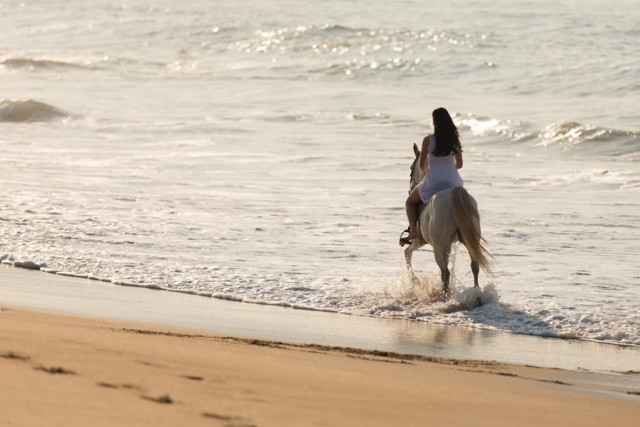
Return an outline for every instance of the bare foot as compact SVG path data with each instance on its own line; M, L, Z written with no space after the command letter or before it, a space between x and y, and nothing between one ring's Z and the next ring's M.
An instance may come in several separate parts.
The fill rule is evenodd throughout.
M414 232L408 229L409 233L406 237L401 237L399 240L399 244L401 247L407 244L411 244L413 240L417 238L417 233Z

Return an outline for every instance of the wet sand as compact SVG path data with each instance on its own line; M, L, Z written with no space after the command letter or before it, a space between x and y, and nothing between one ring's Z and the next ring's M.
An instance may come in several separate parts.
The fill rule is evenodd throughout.
M27 283L46 279L50 275L0 266L0 290L0 398L3 425L193 425L270 426L293 425L493 425L562 425L566 426L635 425L640 416L640 372L603 372L567 370L485 361L480 361L313 343L314 332L307 343L260 338L260 333L227 335L224 324L217 333L213 324L206 328L181 328L156 322L149 307L138 300L139 313L152 324L122 319L122 315L105 316L95 305L86 307L94 316L58 313L20 306L17 289L23 289L25 299L30 291ZM52 289L71 313L81 303L61 287ZM170 294L103 284L108 292L146 291L148 295ZM273 328L288 324L283 320L273 322L265 314L261 323ZM314 317L314 313L289 310L299 319ZM112 299L108 301L114 312L125 309ZM80 284L89 281L61 278L65 283ZM161 305L167 317L180 317ZM189 303L176 308L177 312L189 309ZM256 313L248 315L251 322L256 323ZM342 316L347 323L353 316ZM15 286L9 288L7 277ZM468 343L469 352L475 344Z
M0 368L2 419L10 425L227 425L235 426L328 425L434 425L519 426L558 425L569 426L636 425L640 411L640 390L622 390L600 385L588 378L591 373L370 351L351 348L296 344L216 335L188 330L135 323L47 313L3 306L0 312ZM637 374L628 373L626 377L637 378Z
M613 372L639 370L640 349L575 340L551 339L489 330L396 319L365 317L228 301L194 295L124 286L0 265L0 304L86 316L149 323L193 329L212 333L280 341L338 346L468 360L481 360L575 370L588 370L602 372Z

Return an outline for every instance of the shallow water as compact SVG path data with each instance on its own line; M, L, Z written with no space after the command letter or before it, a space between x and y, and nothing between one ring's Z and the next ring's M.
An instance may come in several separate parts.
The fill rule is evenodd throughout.
M71 1L44 9L32 4L2 5L0 63L4 99L0 101L1 143L0 254L6 261L34 261L45 269L137 285L175 289L222 298L486 328L544 336L564 336L640 346L640 230L639 113L637 109L640 70L634 61L638 5L628 0L608 6L605 14L596 2L514 2L508 10L487 1L455 2L426 9L420 2L374 3L355 14L345 2L253 2L250 8L227 4L214 8L204 1L154 3L146 6L97 2L89 9ZM454 293L448 300L439 294L436 266L427 248L413 258L421 283L407 281L397 237L405 226L404 209L412 145L428 131L430 110L445 105L460 127L465 151L464 184L479 202L484 232L496 259L494 280L481 276L483 307L477 307L465 250L455 252Z
M305 344L314 344L466 360L496 361L506 363L583 371L588 370L611 375L594 377L623 392L640 391L640 379L635 375L640 348L604 344L579 340L550 339L475 328L460 327L401 319L344 315L340 314L225 301L217 299L135 287L121 287L99 282L42 273L1 265L0 270L0 299L3 304L39 310L51 310L68 314L164 325L239 337Z

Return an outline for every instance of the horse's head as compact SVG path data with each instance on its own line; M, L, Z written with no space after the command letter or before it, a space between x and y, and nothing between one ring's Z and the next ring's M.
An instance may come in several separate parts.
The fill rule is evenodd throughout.
M413 150L415 155L415 158L411 166L410 181L410 188L409 192L411 192L414 188L416 186L422 181L423 177L419 167L420 151L417 145L414 142L413 146Z

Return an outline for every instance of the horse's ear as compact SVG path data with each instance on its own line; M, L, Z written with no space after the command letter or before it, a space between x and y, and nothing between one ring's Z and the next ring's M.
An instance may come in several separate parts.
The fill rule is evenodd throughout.
M417 157L420 153L420 151L416 143L413 144L413 149L414 153L416 156Z

